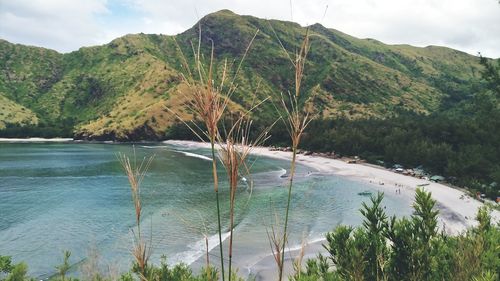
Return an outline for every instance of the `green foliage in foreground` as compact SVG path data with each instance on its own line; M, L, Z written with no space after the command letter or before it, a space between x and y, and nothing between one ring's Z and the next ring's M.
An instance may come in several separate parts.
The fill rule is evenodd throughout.
M0 280L11 281L17 281L30 280L27 276L27 274L28 268L26 264L22 262L17 264L12 264L11 258L9 257L4 256L0 256Z
M145 276L141 275L139 266L134 263L130 271L122 274L117 278L102 273L95 267L91 268L85 267L81 280L98 281L109 281L113 280L128 281L142 280L183 281L215 281L219 279L219 273L217 269L213 267L203 268L198 275L194 274L190 268L184 264L178 264L172 267L166 263L166 258L162 257L160 264L158 266L152 265L148 265ZM0 281L16 281L35 280L27 275L28 268L26 264L22 262L17 264L12 264L11 257L0 255ZM62 264L55 267L57 274L48 280L55 281L78 281L78 278L66 277L71 269L69 261L71 253L65 250ZM243 279L237 276L236 272L233 272L232 279L236 281L243 281Z
M120 280L125 281L131 281L139 279L153 280L192 281L213 281L218 280L218 274L217 269L211 267L202 269L200 275L194 275L191 269L187 266L183 264L178 264L173 267L169 267L166 262L166 258L163 256L161 261L160 266L148 265L145 276L140 275L140 268L136 265L134 265L131 271L122 275Z
M372 205L363 204L361 212L365 218L362 227L339 226L334 231L327 234L327 242L324 246L328 253L327 257L321 255L316 259L308 260L304 269L295 271L292 281L327 280L335 281L340 280L457 280L498 280L500 269L500 225L492 225L489 211L484 207L479 210L476 218L480 224L461 235L455 236L448 236L443 233L438 233L437 226L437 217L438 213L434 208L436 203L428 192L418 189L415 198L413 215L409 218L387 218L382 205L383 194L371 198Z

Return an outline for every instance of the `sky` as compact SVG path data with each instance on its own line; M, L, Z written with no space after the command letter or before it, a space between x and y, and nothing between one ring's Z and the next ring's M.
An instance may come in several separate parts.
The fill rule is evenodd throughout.
M70 52L85 46L105 44L118 37L131 33L177 34L191 27L204 15L223 9L229 9L238 14L254 16L267 19L277 19L297 22L304 26L319 23L329 28L333 28L360 38L373 38L388 44L409 44L422 47L430 45L448 46L475 55L479 52L485 56L500 58L500 4L498 0L301 0L149 0L0 0L0 38L11 42L44 47L63 52Z

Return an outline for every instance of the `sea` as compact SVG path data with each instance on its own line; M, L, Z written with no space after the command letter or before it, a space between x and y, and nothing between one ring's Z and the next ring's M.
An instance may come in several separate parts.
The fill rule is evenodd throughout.
M209 150L180 144L151 143L129 144L79 143L0 143L0 255L11 256L14 263L25 262L29 268L29 275L38 279L49 278L56 273L56 266L63 262L63 251L70 251L71 274L78 277L84 264L94 262L103 272L112 271L118 274L130 270L133 259L131 252L134 237L137 233L135 226L135 210L127 177L120 164L118 154L128 155L132 162L139 164L147 157L154 157L141 185L142 213L141 234L151 247L151 262L157 264L164 258L169 264L184 263L190 265L204 259L208 244L211 259L216 261L218 251L217 216L211 166L211 154ZM364 220L359 212L362 202L370 202L367 193L377 194L378 186L351 178L318 172L311 168L299 164L292 192L288 247L296 248L304 241L321 241L325 234L341 224L357 226ZM243 174L237 191L234 236L236 265L250 266L271 253L267 233L274 227L282 225L288 194L287 179L290 163L284 160L251 155L248 160L249 174ZM226 174L219 163L219 170L224 247L227 250L229 231L229 195ZM388 215L404 216L411 214L411 200L392 194L385 194L383 205Z

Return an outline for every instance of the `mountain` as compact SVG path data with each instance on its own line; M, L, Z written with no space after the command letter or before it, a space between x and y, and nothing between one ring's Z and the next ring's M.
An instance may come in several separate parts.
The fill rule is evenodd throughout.
M175 119L165 106L182 113L184 118L191 118L190 114L182 109L186 101L179 90L182 77L180 46L188 61L192 61L192 44L197 44L200 26L202 33L202 50L208 57L212 41L219 70L226 59L234 71L248 44L258 28L258 33L237 77L238 90L231 98L234 106L249 107L258 99L269 96L276 102L280 94L292 88L294 73L290 62L280 45L293 52L298 48L308 27L311 35L311 48L306 66L301 103L317 117L326 118L340 116L355 119L372 117L385 118L404 110L425 114L451 108L458 103L468 99L473 92L482 86L480 75L482 68L477 57L449 48L433 46L422 48L405 45L388 45L372 39L359 39L318 24L304 27L292 22L259 19L251 16L240 16L226 9L206 16L190 29L175 36L148 34L133 34L120 37L105 45L84 48L65 54L43 48L13 44L0 39L0 135L11 130L30 132L29 128L65 128L77 138L102 140L109 139L124 140L161 139ZM276 116L275 106L269 101L254 114L258 121L268 121Z

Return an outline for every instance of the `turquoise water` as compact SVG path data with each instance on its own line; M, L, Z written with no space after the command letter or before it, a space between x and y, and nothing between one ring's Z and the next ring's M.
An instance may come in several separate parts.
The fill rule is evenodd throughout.
M98 253L103 267L110 266L119 271L127 270L132 260L130 252L135 215L128 182L115 155L120 152L132 155L132 145L118 144L0 144L0 255L11 255L15 261L27 261L31 275L41 278L54 274L54 266L61 262L64 249L73 252L70 261L75 264L82 262L92 253ZM208 235L211 249L216 246L216 216L214 195L211 179L210 161L200 155L209 157L209 151L179 146L154 144L134 146L138 160L154 153L155 157L142 189L144 226L146 234L151 237L154 246L152 260L157 263L161 255L166 255L170 263L183 262L190 263L201 257L205 251L203 236ZM303 237L314 241L340 223L358 225L362 219L358 210L367 197L357 195L359 191L370 190L375 192L377 187L342 177L317 174L305 167L299 165L297 182L294 188L292 205L290 246L298 245ZM234 255L238 265L251 264L270 252L265 228L272 223L272 213L284 211L287 193L282 176L290 166L286 161L260 157L252 159L252 179L255 183L252 190L242 181L238 194L235 239L236 247ZM407 215L411 212L409 200L387 193L384 203L389 214ZM224 172L220 171L222 201L227 202L227 189ZM224 217L228 217L227 204L223 204Z

